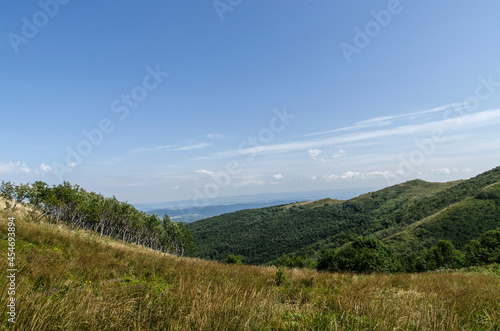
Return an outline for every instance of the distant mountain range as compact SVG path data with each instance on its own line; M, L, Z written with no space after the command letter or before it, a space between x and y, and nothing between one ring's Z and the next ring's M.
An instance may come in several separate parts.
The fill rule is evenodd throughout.
M444 183L431 183L420 180L415 180L358 196L347 200L325 199L249 210L243 210L209 218L187 224L187 228L192 232L198 251L194 254L203 258L222 260L230 254L241 255L243 262L250 264L266 264L284 255L295 255L315 259L321 250L339 247L348 243L358 236L373 236L381 240L400 255L404 257L434 245L440 239L451 240L458 249L463 249L465 245L486 231L500 227L500 166L468 180L463 180Z
M134 204L135 207L150 214L156 214L162 217L166 214L174 221L180 221L188 223L210 217L247 209L253 209L291 203L299 201L311 201L320 199L326 196L333 197L340 199L348 199L367 191L367 188L362 189L332 190L328 190L304 192L278 193L272 193L252 195L246 195L230 197L222 197L210 200L208 205L203 207L193 206L193 200L188 200L158 203L154 203Z
M170 209L166 208L160 209L156 209L148 211L149 214L156 214L162 218L166 213L172 220L177 222L181 221L187 223L215 216L233 212L243 210L260 208L277 205L286 204L293 202L289 200L274 200L269 202L245 203L241 203L225 205L216 205L204 207L195 207L183 209Z

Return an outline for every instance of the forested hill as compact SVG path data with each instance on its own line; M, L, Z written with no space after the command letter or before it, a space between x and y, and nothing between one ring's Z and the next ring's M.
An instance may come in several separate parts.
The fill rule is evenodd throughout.
M195 255L205 258L221 260L231 254L240 255L244 263L255 264L269 263L285 254L296 254L307 257L317 257L319 251L329 248L339 247L350 242L359 236L374 236L403 256L411 254L435 244L440 239L450 239L457 248L462 248L472 239L478 238L485 231L498 228L500 224L500 166L468 180L440 183L431 183L420 180L411 181L366 194L345 201L328 199L312 202L305 202L237 212L201 220L187 225L193 236L198 249Z

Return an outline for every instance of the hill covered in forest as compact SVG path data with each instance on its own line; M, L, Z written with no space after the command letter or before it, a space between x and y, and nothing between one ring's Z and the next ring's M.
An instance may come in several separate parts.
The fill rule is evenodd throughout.
M310 202L304 202L236 212L213 217L185 225L191 232L198 249L195 255L207 259L223 260L229 255L240 255L244 263L253 264L262 264L271 263L284 256L297 256L314 261L318 259L322 251L341 247L361 236L370 236L380 240L404 259L434 245L440 240L449 240L457 249L463 249L472 240L477 238L487 231L500 227L500 166L470 179L443 183L431 183L420 180L414 180L377 191L364 194L349 200L339 200L327 199Z

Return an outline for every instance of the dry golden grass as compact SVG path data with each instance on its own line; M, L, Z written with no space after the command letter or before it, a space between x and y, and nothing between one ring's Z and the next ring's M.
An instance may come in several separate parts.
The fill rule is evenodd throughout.
M8 208L11 209L15 204L16 206L17 207L13 210L9 210L9 216L25 216L29 214L32 210L33 209L28 206L27 206L22 203L18 203L16 204L14 200L10 201L0 197L0 211L4 211Z
M87 231L72 231L63 226L23 221L21 212L16 220L17 284L17 321L13 327L7 320L6 309L8 294L4 267L0 273L2 295L0 326L18 330L500 330L500 279L498 275L484 273L448 272L416 274L376 275L330 274L310 270L286 269L284 282L278 286L276 282L277 270L273 267L262 267L222 264L217 262L166 255L144 248L99 237ZM6 219L9 215L4 212L0 217L1 251L6 255Z

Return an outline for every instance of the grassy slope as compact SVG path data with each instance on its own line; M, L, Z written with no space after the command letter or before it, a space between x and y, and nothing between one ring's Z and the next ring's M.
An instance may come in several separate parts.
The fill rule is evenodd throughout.
M321 249L333 248L345 244L358 235L375 235L382 240L393 236L389 243L404 254L433 244L439 239L451 239L460 247L483 232L500 226L500 219L494 201L475 201L474 207L467 203L468 199L474 198L486 187L500 182L500 168L496 168L469 180L440 183L430 183L420 180L415 180L362 195L347 201L325 200L230 213L189 224L198 248L197 256L206 258L222 260L229 254L241 254L245 263L262 264L275 259L283 254L295 253L310 255ZM439 220L433 227L425 227L413 232L412 227L425 219ZM476 230L472 229L467 223L468 215L474 215ZM442 212L447 209L452 209L454 214ZM458 208L450 208L458 203Z
M8 216L16 216L17 310L16 330L233 330L237 329L268 330L382 329L493 330L500 327L500 313L497 308L500 297L500 266L491 266L488 272L449 272L438 273L358 276L354 275L321 273L311 270L285 270L285 277L280 286L276 284L277 269L266 267L224 265L217 262L163 255L142 247L118 242L84 231L71 231L63 226L25 222L22 215L2 212L0 216L0 250L6 254L6 225ZM12 326L6 321L7 287L4 267L0 270L1 306L0 325L8 328Z

